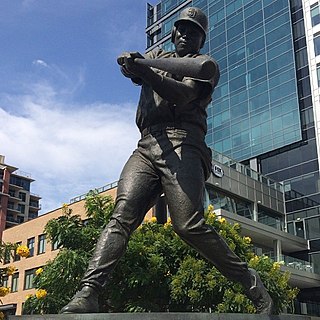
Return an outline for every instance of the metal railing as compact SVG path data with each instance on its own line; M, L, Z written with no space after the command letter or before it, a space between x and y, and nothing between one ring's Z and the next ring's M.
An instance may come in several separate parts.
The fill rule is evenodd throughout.
M315 264L311 262L303 260L293 257L285 255L280 255L280 261L284 263L282 264L293 269L304 271L311 273L317 273L315 269ZM272 260L277 261L277 259L272 252L269 253L264 253L265 256L269 256Z
M118 186L118 181L116 181L111 183L98 188L93 189L95 190L99 193L101 193L114 188ZM80 201L85 199L88 193L87 193L80 195L71 199L70 202L70 204Z
M283 184L275 181L257 172L249 167L242 164L234 160L229 157L218 152L212 149L212 159L217 161L226 166L230 167L243 174L272 188L278 191L283 192L284 192L284 188Z

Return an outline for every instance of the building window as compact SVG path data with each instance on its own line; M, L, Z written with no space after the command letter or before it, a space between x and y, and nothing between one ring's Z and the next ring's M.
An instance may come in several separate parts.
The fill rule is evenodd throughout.
M252 203L233 197L228 195L224 193L213 189L209 187L207 187L208 194L209 198L209 203L213 205L215 209L222 209L227 211L233 213L240 215L249 219L253 220L253 207Z
M52 247L51 250L53 251L58 249L59 248L59 244L58 241L56 241L52 243Z
M320 87L320 64L317 64L316 69L317 73L318 87Z
M26 193L20 192L19 193L19 198L20 198L22 202L26 202Z
M33 281L33 280L35 276L35 270L37 269L29 269L31 270L26 270L25 272L24 289L25 290L34 288Z
M16 253L16 252L15 250L14 257L14 261L20 261L21 257L21 256ZM16 246L19 246L23 243L20 242L15 243L18 245Z
M276 229L284 231L284 217L272 212L271 212L266 209L262 209L259 205L258 216L258 222L267 225Z
M23 204L18 204L18 211L23 214L25 213L25 205Z
M38 254L40 254L45 253L46 243L46 235L44 234L40 235L39 234L38 241Z
M10 263L10 259L11 257L10 252L11 251L6 249L4 255L4 264L6 264Z
M314 26L320 23L320 18L319 5L320 4L316 3L310 7L311 11L310 9L311 14L312 26Z
M12 276L11 288L11 292L17 292L18 290L18 289L19 273L14 273Z
M315 53L316 56L320 55L320 33L316 33L315 35L314 33L314 40L313 38L314 43L314 47Z
M8 287L8 276L3 276L2 281L2 286L4 287Z
M34 250L35 238L33 237L34 238L29 238L27 241L27 247L28 247L30 252L29 257L35 256L34 255Z

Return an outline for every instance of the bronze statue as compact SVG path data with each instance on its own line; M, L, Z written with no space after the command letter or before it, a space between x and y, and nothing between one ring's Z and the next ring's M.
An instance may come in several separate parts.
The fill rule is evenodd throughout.
M114 213L109 223L101 235L88 268L81 282L81 289L67 305L62 309L60 313L95 313L99 311L98 298L99 294L107 284L108 277L125 251L130 234L141 224L147 211L155 204L160 195L164 192L166 197L174 230L182 239L215 265L220 272L229 279L239 282L244 286L247 296L253 301L258 313L272 314L273 302L255 270L248 268L246 263L241 261L212 227L205 224L203 213L203 192L205 180L209 177L211 170L211 150L205 145L205 137L207 130L206 117L206 109L211 99L212 93L219 80L219 69L215 60L208 56L199 53L205 41L208 24L207 16L199 9L192 7L183 10L172 31L172 41L175 47L175 52L166 52L160 49L144 55L137 53L123 53L117 60L123 74L141 87L141 94L137 112L136 122L141 132L141 137L135 150L124 167L119 180Z

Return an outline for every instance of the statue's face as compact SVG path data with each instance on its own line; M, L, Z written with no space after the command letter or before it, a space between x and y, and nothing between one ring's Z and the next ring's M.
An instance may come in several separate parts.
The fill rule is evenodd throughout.
M198 53L202 45L204 35L200 28L195 24L189 21L181 21L177 26L175 35L174 40L175 49L177 54L181 57L186 56L184 55Z

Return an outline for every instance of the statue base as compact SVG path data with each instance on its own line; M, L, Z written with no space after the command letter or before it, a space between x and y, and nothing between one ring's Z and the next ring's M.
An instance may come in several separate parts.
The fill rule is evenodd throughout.
M304 315L296 315L288 314L267 316L269 315L249 314L233 314L219 313L221 314L213 313L103 313L99 314L75 314L41 315L35 315L9 316L8 320L320 320L320 318Z

